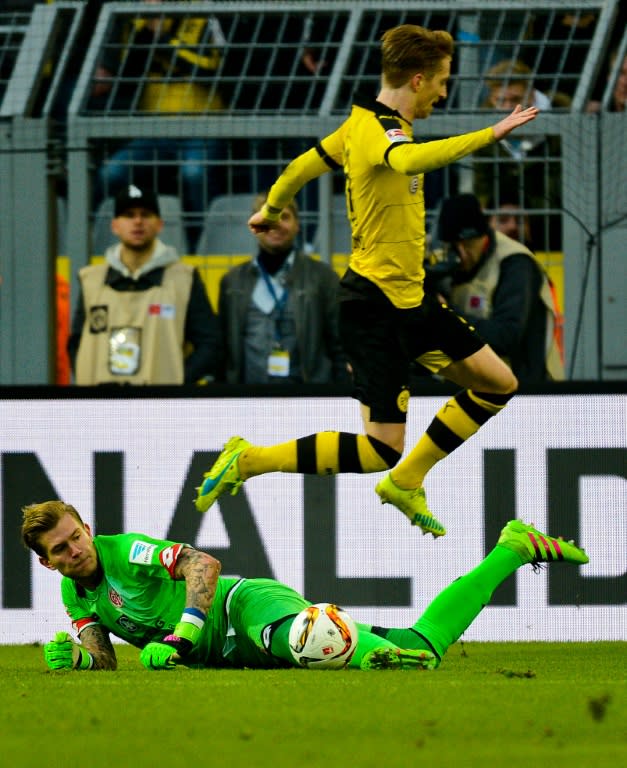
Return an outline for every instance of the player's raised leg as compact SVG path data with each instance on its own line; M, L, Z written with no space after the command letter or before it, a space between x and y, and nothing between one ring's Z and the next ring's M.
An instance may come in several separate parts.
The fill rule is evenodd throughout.
M441 659L451 644L457 641L491 599L494 590L520 567L529 564L535 568L544 563L568 563L582 566L590 561L584 550L569 541L543 533L532 526L515 519L505 526L495 547L478 566L451 584L436 597L413 627L404 629L371 627L370 632L378 634L400 647L429 650Z
M205 475L202 484L197 488L196 508L203 513L225 492L235 495L245 480L255 476L272 472L278 472L329 475L340 473L367 473L387 470L399 460L400 453L381 440L372 436L333 431L326 431L271 446L255 446L240 437L233 437L229 440L215 463Z
M423 485L426 475L436 464L462 445L493 417L503 409L516 390L517 382L510 369L487 345L455 363L448 357L448 365L441 367L442 362L437 353L429 353L418 359L429 368L442 374L455 383L468 388L448 400L437 413L421 438L409 453L377 486L376 490L383 503L389 502L400 508L409 516L409 510L413 510L417 523L425 516L432 515L428 508ZM466 328L458 317L448 310L440 310L440 323L452 338L458 335L470 351L479 343L474 333ZM444 534L443 530L433 532L435 536Z

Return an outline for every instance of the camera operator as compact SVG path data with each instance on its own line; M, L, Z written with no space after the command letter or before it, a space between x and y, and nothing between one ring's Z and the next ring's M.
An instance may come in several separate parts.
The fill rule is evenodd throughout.
M521 383L564 379L561 319L554 288L547 274L527 246L490 227L477 197L471 194L463 194L443 199L435 231L441 247L432 249L425 263L427 275L426 288L473 325L486 342L508 363Z

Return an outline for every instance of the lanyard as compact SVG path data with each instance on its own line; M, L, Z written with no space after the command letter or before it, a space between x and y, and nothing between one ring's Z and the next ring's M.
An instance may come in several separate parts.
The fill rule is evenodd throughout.
M267 288L275 304L274 308L277 312L277 315L275 323L275 341L280 342L281 338L280 325L282 321L285 308L287 303L288 295L288 290L285 286L280 299L277 295L273 282L268 274L261 264L259 262L258 267Z

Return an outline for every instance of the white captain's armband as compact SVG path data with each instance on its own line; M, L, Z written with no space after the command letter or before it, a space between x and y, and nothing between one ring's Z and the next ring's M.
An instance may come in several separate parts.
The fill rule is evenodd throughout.
M166 568L172 578L174 578L175 567L179 555L184 546L183 544L175 544L167 547L160 551L159 555L159 559L163 567Z
M389 141L393 143L400 142L410 142L413 140L408 136L399 128L394 128L384 132Z

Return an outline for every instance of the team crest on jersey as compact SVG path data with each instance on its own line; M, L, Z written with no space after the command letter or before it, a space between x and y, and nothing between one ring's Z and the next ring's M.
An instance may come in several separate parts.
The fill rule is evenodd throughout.
M115 606L119 608L123 605L123 600L121 596L117 591L110 587L108 592L108 596L111 603Z
M129 562L138 564L149 565L152 561L152 556L156 548L156 545L137 540L131 546L129 557Z
M394 128L384 132L389 141L394 143L399 142L409 142L412 140L399 128Z

